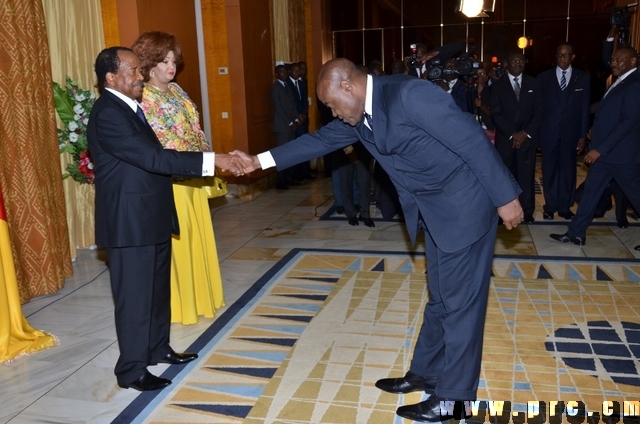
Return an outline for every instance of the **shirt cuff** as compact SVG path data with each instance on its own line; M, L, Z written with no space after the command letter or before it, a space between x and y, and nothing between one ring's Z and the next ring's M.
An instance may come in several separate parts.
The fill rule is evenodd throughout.
M257 155L259 161L262 169L266 169L277 166L276 165L276 164L271 153L268 151L262 153Z
M203 153L202 176L213 176L215 172L215 152L201 152Z

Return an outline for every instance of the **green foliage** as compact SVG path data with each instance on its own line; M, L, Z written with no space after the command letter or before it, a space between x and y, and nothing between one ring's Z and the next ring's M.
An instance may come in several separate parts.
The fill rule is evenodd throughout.
M58 129L58 144L60 153L70 153L74 160L67 165L67 172L62 178L70 177L81 183L93 183L94 176L93 165L88 149L88 141L86 135L87 125L90 112L96 98L94 93L80 88L77 82L67 76L64 90L57 82L53 83L54 102L57 114L64 125L63 129Z

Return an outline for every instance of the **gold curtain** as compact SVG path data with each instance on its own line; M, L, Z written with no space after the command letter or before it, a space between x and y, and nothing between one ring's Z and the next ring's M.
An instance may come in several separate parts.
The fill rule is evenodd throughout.
M64 279L72 275L72 270L63 190L60 178L59 158L51 82L49 50L47 43L44 15L41 0L0 0L0 36L3 46L0 50L0 114L0 184L3 192L21 302L25 302L35 296L57 292L64 284Z
M100 0L42 0L45 16L51 61L51 71L53 80L64 86L67 75L76 80L83 89L92 90L97 94L97 90L93 89L95 82L93 67L96 55L104 48L104 41L102 21L102 8ZM95 191L93 185L81 184L68 177L63 183L67 208L67 218L72 257L76 256L75 247L91 247L95 244L94 213L94 199ZM70 154L63 154L59 159L62 167L61 174L71 159Z
M307 63L306 50L306 37L305 14L305 5L304 0L288 0L288 23L289 49L291 61L296 62L303 60Z
M273 27L274 51L275 61L277 62L281 61L287 63L291 61L290 53L289 24L289 13L288 8L289 0L273 0Z

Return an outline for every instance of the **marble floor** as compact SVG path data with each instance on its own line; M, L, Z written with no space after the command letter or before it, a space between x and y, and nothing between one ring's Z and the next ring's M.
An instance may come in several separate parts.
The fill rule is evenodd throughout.
M0 366L0 423L109 423L140 393L118 388L112 372L118 353L113 320L113 306L110 292L108 271L99 250L80 249L74 265L74 276L66 281L65 286L58 294L35 298L23 306L23 312L32 326L55 335L61 340L59 346ZM293 248L308 248L407 252L424 250L423 242L411 247L402 222L376 222L375 228L349 226L347 221L318 220L332 205L331 181L322 177L284 191L268 190L250 199L237 198L231 195L211 201L216 240L224 282L226 304L231 305L261 276ZM633 219L630 228L620 229L613 225L593 225L588 232L588 245L581 247L555 242L548 237L549 232L565 232L559 221L541 221L542 206L538 207L536 225L521 226L515 231L499 230L496 254L536 256L640 259L640 252L634 251L632 246L640 244L640 226ZM204 319L192 326L172 325L172 346L178 351L185 349L213 322L216 318ZM167 365L149 367L154 374L161 374Z

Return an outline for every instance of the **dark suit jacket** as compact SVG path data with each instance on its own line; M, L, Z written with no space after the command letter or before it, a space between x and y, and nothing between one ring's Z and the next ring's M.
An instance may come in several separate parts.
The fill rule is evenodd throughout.
M543 110L542 94L539 89L537 79L528 75L522 74L520 97L518 102L512 87L508 73L491 86L491 113L496 129L496 146L506 143L515 132L524 130L530 135L533 143L537 143L539 126L542 120Z
M453 86L450 94L454 99L455 103L459 106L462 111L467 112L471 112L469 93L467 88L467 84L460 78L458 78L456 84Z
M94 165L96 194L95 200L96 244L105 247L126 247L159 244L169 240L172 232L178 233L179 229L173 197L171 174L186 176L201 176L203 153L165 150L148 124L142 122L128 105L105 89L92 108L87 131L90 152Z
M314 133L300 137L293 143L270 150L279 170L327 153L350 144L358 138L388 174L397 189L411 241L415 242L421 216L438 247L445 252L455 252L474 243L487 233L497 219L496 207L504 205L517 197L521 191L481 128L471 114L461 112L448 93L432 83L403 75L373 77L373 134L364 126L363 121L353 127L336 119Z
M600 103L594 119L591 137L591 147L597 150L601 155L598 161L613 164L640 164L640 74L636 71L627 77L607 93Z
M270 97L273 109L273 113L272 132L277 133L292 131L290 124L296 120L298 116L292 90L288 86L284 85L277 79L272 85L270 91Z
M556 144L559 139L565 140L577 143L580 138L586 138L589 127L590 113L590 93L591 87L590 76L582 71L572 67L572 74L564 91L561 90L556 75L556 67L540 74L537 78L543 100L544 110L539 132L541 149L544 149L546 144Z

